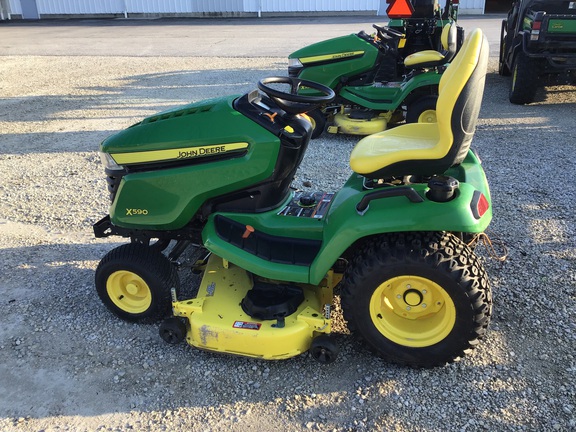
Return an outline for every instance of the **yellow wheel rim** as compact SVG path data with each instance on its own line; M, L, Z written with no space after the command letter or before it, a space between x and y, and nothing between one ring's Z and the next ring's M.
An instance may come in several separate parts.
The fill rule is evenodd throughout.
M302 118L303 117L310 122L312 127L312 131L314 131L316 128L316 123L313 117L306 114L301 114Z
M311 117L309 117L311 125L312 125L312 130L314 131L316 128L316 124L315 120Z
M428 279L422 277L406 275L390 279L381 284L374 292L370 301L370 316L373 323L379 332L388 339L400 345L411 347L424 347L433 345L445 339L453 328L456 320L456 312L454 304L448 293L438 284Z
M431 109L423 111L418 118L418 123L436 123L437 121L436 110L432 109Z
M152 302L152 297L150 289L147 283L138 275L129 271L122 270L114 272L110 275L106 283L107 292L109 297L116 306L127 313L136 314L145 312L150 306Z

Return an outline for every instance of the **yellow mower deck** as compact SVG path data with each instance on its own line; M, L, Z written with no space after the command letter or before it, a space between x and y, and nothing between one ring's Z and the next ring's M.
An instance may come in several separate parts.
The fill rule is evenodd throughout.
M296 356L308 350L314 337L321 333L331 332L330 307L332 300L332 284L326 280L319 286L301 285L304 291L304 300L295 313L284 318L284 328L275 320L258 320L247 315L239 304L253 285L252 277L248 272L212 254L208 261L197 297L193 299L173 302L174 315L187 318L188 328L186 338L189 344L200 349L266 359L284 359Z

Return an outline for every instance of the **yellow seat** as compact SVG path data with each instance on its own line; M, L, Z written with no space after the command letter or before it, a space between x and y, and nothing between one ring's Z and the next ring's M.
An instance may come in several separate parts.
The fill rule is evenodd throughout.
M489 50L487 40L480 29L476 29L468 36L459 52L443 74L439 84L439 95L436 109L437 123L410 123L365 137L357 143L350 156L350 166L356 172L370 178L385 178L416 174L425 175L441 174L449 168L462 162L468 152L475 129L483 95Z
M405 58L404 63L405 67L413 69L420 68L438 67L451 61L456 54L457 40L457 26L455 22L444 25L441 36L441 41L443 52L432 50L424 50L411 54Z

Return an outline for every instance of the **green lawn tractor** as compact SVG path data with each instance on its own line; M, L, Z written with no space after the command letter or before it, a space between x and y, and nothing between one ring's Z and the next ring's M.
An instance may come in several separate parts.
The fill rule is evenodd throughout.
M446 0L442 8L438 0L407 0L403 2L399 0L387 0L388 6L387 15L390 19L386 26L403 34L398 47L397 71L401 77L405 72L403 61L407 56L416 52L427 50L434 50L439 51L443 49L443 44L441 40L441 33L446 24L457 23L459 0ZM464 31L463 27L458 27L458 48L462 45L464 37Z
M487 274L473 251L477 237L488 227L492 217L489 187L478 157L470 149L483 93L488 54L487 40L479 30L473 32L439 84L438 122L406 124L362 139L349 156L353 172L339 191L302 192L289 187L313 134L311 121L304 113L334 98L333 90L320 84L291 77L269 77L258 82L258 89L244 95L219 98L183 106L148 118L106 139L100 146L112 201L108 215L94 225L95 237L120 236L131 240L106 254L96 269L95 282L98 295L111 312L126 321L153 322L162 319L160 334L169 343L183 342L204 350L270 360L290 358L306 352L322 363L335 361L339 348L331 335L335 292L339 292L343 313L349 329L384 359L404 365L431 367L455 361L477 345L486 332L493 304ZM203 275L196 294L182 299L178 268L179 259L186 250L207 255L194 263L193 270ZM317 95L301 95L301 86L313 89Z
M403 3L406 7L404 12L390 12L391 19L389 26L381 27L375 24L376 34L370 35L364 32L331 39L310 45L290 54L288 71L290 76L321 83L333 89L337 95L335 100L308 113L314 122L313 139L325 132L366 135L384 131L389 124L436 121L435 112L439 81L447 63L452 59L461 45L464 30L456 25L456 13L451 1L447 1L444 14L435 0L414 0L405 2L393 1L389 9Z

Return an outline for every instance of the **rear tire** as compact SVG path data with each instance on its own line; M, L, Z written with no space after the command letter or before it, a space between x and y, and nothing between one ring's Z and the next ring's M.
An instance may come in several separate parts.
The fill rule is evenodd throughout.
M366 244L349 266L344 277L342 292L342 309L350 331L368 343L375 352L389 362L416 367L433 367L456 361L474 348L485 334L490 320L492 300L487 275L478 259L461 240L449 233L425 232L392 234L379 237Z
M407 109L406 119L406 123L436 123L436 105L438 97L433 95L429 95L421 97L410 104Z
M511 74L510 70L507 65L505 60L506 52L506 44L505 35L506 21L502 21L500 41L499 54L499 74L502 76L510 76Z
M538 83L537 63L528 57L521 51L517 56L514 62L509 97L510 102L516 104L525 104L532 103L535 99Z
M104 304L110 311L123 320L133 322L155 322L165 317L171 310L171 288L179 289L179 278L175 268L165 256L155 248L136 243L119 246L104 256L97 268L95 276L95 281L97 293Z

